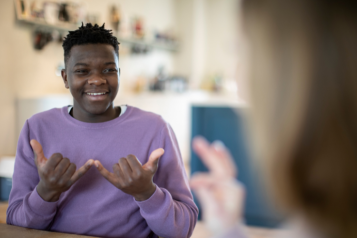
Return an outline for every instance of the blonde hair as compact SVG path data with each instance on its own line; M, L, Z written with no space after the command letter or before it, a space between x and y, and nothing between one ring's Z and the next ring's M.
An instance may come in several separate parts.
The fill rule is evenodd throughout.
M264 160L263 166L269 179L274 196L285 209L293 213L301 213L311 225L315 226L327 237L357 237L357 5L356 1L304 0L289 1L283 0L248 0L244 2L245 26L251 44L252 66L252 77L251 77L255 148L259 157Z

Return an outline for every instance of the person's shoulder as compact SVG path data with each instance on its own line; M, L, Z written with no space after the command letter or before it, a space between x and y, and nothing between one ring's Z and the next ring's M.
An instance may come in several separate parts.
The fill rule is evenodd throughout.
M135 107L131 106L127 106L127 109L130 114L130 118L138 123L143 123L153 125L166 125L167 123L164 118L160 115L152 112L146 111L142 109Z
M64 106L63 108L54 108L41 112L37 113L33 115L28 119L29 123L36 123L51 122L55 122L59 120L60 120L63 109L64 111Z

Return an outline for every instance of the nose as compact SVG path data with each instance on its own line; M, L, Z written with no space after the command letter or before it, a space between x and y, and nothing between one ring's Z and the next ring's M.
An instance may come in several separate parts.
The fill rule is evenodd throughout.
M90 75L92 76L87 80L88 84L93 85L99 85L106 84L106 80L102 75L98 74L92 74L94 75Z

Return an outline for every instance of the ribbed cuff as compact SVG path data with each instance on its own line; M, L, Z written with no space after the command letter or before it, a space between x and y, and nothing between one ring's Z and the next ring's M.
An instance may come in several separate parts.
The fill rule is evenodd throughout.
M54 202L48 202L43 200L38 193L36 187L33 192L30 195L28 199L28 204L33 212L40 216L49 216L53 215L56 211L57 209L57 205L58 201Z
M137 204L144 213L151 214L158 211L163 205L165 202L167 194L166 194L157 186L156 185L156 189L152 196L146 200L142 201L136 201L135 198L133 198Z

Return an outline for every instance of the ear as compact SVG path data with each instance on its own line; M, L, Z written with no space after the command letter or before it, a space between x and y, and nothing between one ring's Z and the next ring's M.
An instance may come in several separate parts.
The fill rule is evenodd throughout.
M69 89L69 87L67 77L66 70L64 69L61 70L61 74L64 84L65 84L65 88Z

